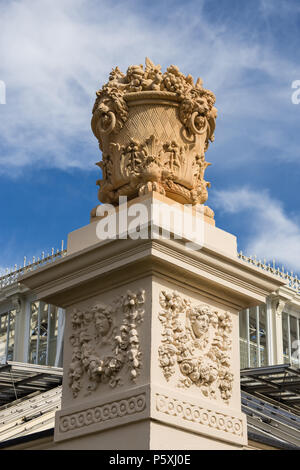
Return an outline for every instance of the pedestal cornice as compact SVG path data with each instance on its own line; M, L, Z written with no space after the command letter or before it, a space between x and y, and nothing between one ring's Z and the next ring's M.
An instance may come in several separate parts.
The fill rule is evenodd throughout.
M255 267L247 264L236 258L230 257L205 247L198 251L187 250L181 240L168 240L164 239L148 240L137 240L125 239L121 240L102 241L98 244L67 256L34 272L22 276L20 282L35 292L39 298L64 308L71 304L71 298L78 301L100 289L105 289L106 284L111 285L115 282L119 283L125 280L137 278L149 272L156 273L179 279L190 285L196 285L199 289L199 282L201 278L201 285L209 295L211 291L225 299L235 299L237 309L264 302L265 297L284 285L284 282L273 275L262 271Z

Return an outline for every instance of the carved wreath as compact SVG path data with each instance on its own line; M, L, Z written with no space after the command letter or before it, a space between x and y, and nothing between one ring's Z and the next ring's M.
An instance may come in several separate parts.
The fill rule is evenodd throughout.
M88 377L88 392L95 390L100 383L105 383L112 387L122 384L119 374L126 364L130 372L130 380L135 381L139 373L141 365L141 355L138 330L138 325L143 319L144 312L143 305L145 301L145 291L141 290L137 294L127 290L126 295L119 298L115 303L114 307L108 306L102 303L96 303L85 311L74 308L72 315L72 328L73 332L69 339L73 348L72 353L72 360L68 370L69 384L75 399L81 389L83 376ZM111 354L99 355L99 350L103 344L111 346ZM123 321L119 327L113 325L119 311L123 316Z
M233 375L230 369L230 361L232 322L229 312L221 313L204 304L194 306L187 300L181 297L176 292L170 293L162 291L160 295L160 304L164 310L158 314L163 327L162 336L162 343L159 349L159 362L167 381L173 375L178 367L180 376L178 386L187 388L193 385L198 386L204 396L214 398L220 395L223 400L227 402L231 397L232 393Z

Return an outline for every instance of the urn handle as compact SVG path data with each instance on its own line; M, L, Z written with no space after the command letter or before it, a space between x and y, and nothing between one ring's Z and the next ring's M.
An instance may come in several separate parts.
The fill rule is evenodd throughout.
M205 122L204 126L199 129L197 126L197 124L195 122L196 118L202 117L203 120L203 117L196 111L192 113L192 114L189 121L189 126L193 134L203 135L207 131L208 123L206 118L204 118L205 120Z
M116 118L115 114L111 111L102 114L98 122L98 130L101 134L105 134L106 135L111 133L114 129L116 125Z

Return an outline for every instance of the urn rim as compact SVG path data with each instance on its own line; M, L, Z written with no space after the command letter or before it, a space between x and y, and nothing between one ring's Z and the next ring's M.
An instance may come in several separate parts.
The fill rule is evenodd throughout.
M142 104L150 104L154 103L161 104L165 104L178 107L180 102L180 98L177 94L173 92L163 91L158 91L152 90L150 91L145 91L129 92L124 94L124 99L130 107L131 106Z

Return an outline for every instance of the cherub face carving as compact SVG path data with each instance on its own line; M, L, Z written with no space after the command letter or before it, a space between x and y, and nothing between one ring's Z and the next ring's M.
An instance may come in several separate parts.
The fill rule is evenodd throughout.
M96 328L98 332L101 336L105 336L108 334L110 327L110 323L107 316L103 313L98 313L97 315L96 313L95 320Z
M92 309L94 313L94 319L97 332L98 335L102 337L106 336L109 332L112 324L112 319L111 314L108 307L104 305L100 304L96 304Z
M210 323L210 312L208 307L206 306L201 306L199 307L194 309L193 313L192 313L190 318L191 326L193 332L196 338L201 338L208 331Z

